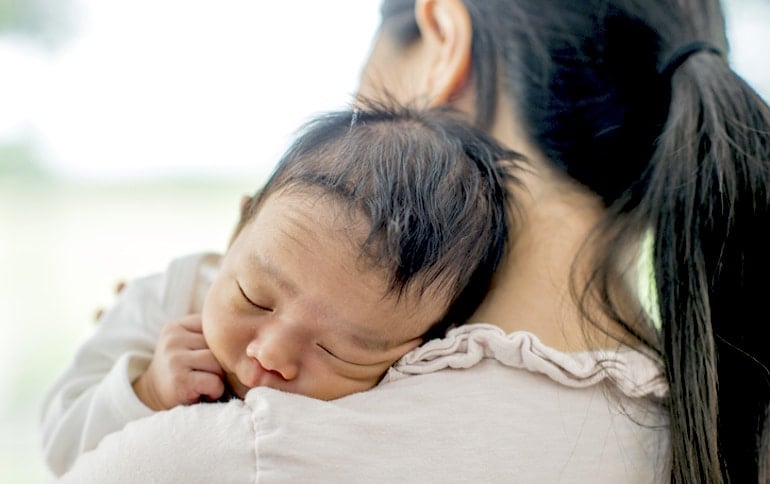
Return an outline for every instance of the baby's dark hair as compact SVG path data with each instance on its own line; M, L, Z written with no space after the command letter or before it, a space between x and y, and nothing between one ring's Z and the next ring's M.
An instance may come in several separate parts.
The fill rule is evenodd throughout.
M430 287L448 295L449 305L444 317L434 325L426 338L441 336L450 326L463 323L480 304L489 287L493 275L505 251L510 224L508 184L515 181L512 169L523 159L520 155L502 147L483 131L464 122L449 108L414 109L393 104L381 105L367 102L362 109L336 111L321 115L308 122L280 161L266 185L244 208L238 230L255 216L262 201L278 190L293 189L311 189L342 203L352 216L366 217L371 228L360 248L362 261L388 275L390 293L401 297L408 290L422 296Z

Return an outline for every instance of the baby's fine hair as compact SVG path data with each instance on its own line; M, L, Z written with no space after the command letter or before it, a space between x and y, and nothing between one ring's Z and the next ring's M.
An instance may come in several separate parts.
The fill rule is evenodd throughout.
M520 155L502 147L483 131L463 121L449 108L414 109L409 107L365 102L363 108L325 113L306 123L264 187L245 207L240 226L252 219L263 200L279 190L290 189L311 190L340 202L354 218L364 216L371 226L360 248L363 260L371 267L383 271L389 281L390 292L401 296L407 291L421 296L430 288L449 295L449 306L443 319L436 324L427 337L438 336L450 326L464 322L480 304L489 287L492 276L504 254L510 226L508 184L516 181L512 170L523 160Z

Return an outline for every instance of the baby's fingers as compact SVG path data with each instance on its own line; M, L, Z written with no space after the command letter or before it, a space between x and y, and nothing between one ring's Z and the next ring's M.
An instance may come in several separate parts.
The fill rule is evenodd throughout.
M191 332L198 333L202 333L202 322L200 314L190 314L178 320L177 323L182 327Z
M225 388L224 383L221 377L215 374L203 371L194 371L189 375L191 387L195 394L194 399L196 402L203 397L208 400L218 400L224 393Z
M206 349L197 349L188 353L189 363L189 367L194 371L202 371L215 374L220 377L224 377L224 372L210 350Z

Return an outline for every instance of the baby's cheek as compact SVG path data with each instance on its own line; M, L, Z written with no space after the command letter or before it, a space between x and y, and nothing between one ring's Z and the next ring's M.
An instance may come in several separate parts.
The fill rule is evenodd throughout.
M204 338L208 334L212 334L224 331L228 325L232 325L238 318L239 313L243 310L241 301L234 296L229 296L223 297L219 294L216 287L212 287L207 296L204 302L201 315Z
M371 386L362 384L362 382L354 380L336 378L323 384L319 382L314 382L311 389L300 392L306 395L322 400L333 400L368 389Z
M387 371L387 368L374 370L369 369L359 372L354 372L345 378L345 382L343 386L347 395L348 394L355 393L368 390L377 385Z
M207 299L206 303L203 308L201 316L202 333L208 347L215 353L215 357L219 360L216 353L222 345L226 345L227 336L230 332L228 326L232 320L232 316L218 304L213 303Z
M216 315L218 303L217 293L218 291L218 286L216 282L208 291L202 305L201 310L202 328L205 336L206 332L210 330L212 322L216 319Z
M371 374L365 378L349 380L346 383L342 388L342 396L365 391L372 389L378 383L382 376L380 372Z
M208 340L211 337L216 333L216 322L218 319L216 315L216 311L214 311L210 304L206 303L203 306L201 313L201 326L204 339Z
M202 334L207 347L216 355L215 351L217 348L218 331L215 325L211 324L212 319L204 312L202 315ZM218 360L220 358L215 358Z

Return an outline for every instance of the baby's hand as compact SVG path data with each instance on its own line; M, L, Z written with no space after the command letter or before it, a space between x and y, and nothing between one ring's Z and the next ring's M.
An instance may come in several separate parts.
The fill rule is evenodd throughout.
M133 384L134 390L142 402L155 411L169 409L178 405L185 405L198 402L204 396L211 400L216 400L224 394L223 371L206 344L201 330L201 315L195 314L166 324L161 331L152 361L147 369Z

